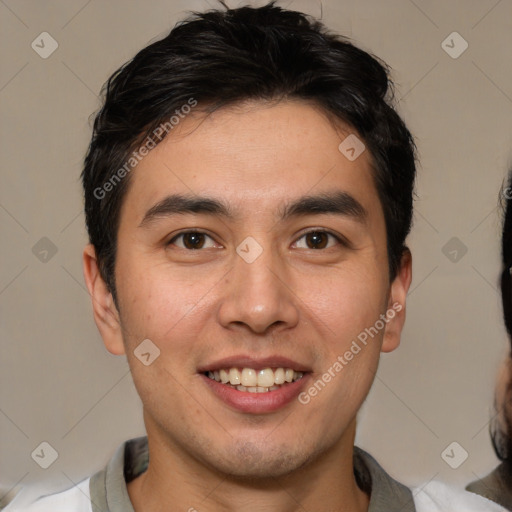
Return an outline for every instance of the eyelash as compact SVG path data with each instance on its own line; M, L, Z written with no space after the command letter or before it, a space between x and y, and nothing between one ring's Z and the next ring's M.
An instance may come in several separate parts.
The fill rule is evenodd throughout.
M295 243L299 240L311 233L317 233L326 234L334 238L341 246L345 247L349 247L351 245L346 240L330 231L323 229L312 229L306 232L305 232L297 239ZM167 242L167 246L173 245L174 242L181 237L187 234L202 234L208 237L213 240L213 238L207 233L203 231L199 230L188 230L177 234L171 239ZM190 252L194 251L199 251L202 249L190 249L179 247L179 248ZM307 249L312 250L319 251L327 249Z

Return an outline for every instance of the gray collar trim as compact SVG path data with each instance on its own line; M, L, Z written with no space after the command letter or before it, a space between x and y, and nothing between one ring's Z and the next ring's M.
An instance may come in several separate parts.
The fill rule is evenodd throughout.
M130 458L126 457L126 453L137 446L145 443L147 449L147 438L137 438L122 444L117 450L105 469L93 475L90 481L90 491L92 512L134 512L127 489L127 483L125 477L125 457L128 461Z
M90 490L92 512L134 512L127 490L127 483L145 471L149 461L148 455L147 438L141 437L127 442L119 447L105 469L92 476L90 482ZM412 493L410 489L391 478L376 461L373 457L358 447L354 447L354 473L358 484L362 490L371 496L368 512L416 512Z
M354 472L358 486L371 497L368 512L416 512L413 495L410 489L392 478L377 462L372 456L356 446L354 448Z
M465 489L471 492L480 495L502 506L508 510L512 510L512 489L510 485L510 475L512 474L512 470L511 466L505 463L501 463L489 474L483 478L472 482Z

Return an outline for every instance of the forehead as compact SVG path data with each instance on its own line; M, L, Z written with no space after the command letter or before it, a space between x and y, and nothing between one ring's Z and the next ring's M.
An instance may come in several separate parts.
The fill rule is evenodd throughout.
M174 192L225 198L231 205L231 212L237 213L282 209L282 202L308 194L329 192L338 189L356 196L360 202L380 205L375 189L370 155L364 150L356 159L350 158L364 147L354 131L348 125L330 120L319 107L300 101L285 101L275 104L254 102L225 107L207 115L197 111L185 116L166 138L141 161L132 173L124 207L128 201L132 207L148 207ZM347 153L346 140L355 150Z

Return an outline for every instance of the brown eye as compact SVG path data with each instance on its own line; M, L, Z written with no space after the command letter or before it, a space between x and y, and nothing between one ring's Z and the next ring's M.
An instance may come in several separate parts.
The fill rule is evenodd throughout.
M206 234L201 232L190 231L188 232L181 233L169 241L169 245L175 245L183 249L194 250L206 248L209 247L204 245L209 238L212 241L211 237ZM213 243L208 246L213 248ZM181 243L176 241L181 240Z
M318 231L311 231L304 234L298 239L306 242L296 242L297 246L304 249L325 249L337 244L341 244L343 245L341 241L338 237L331 233L326 231L316 230ZM331 242L334 241L334 244Z
M316 249L320 249L325 248L328 242L328 235L324 232L311 232L306 235L307 244L309 248Z

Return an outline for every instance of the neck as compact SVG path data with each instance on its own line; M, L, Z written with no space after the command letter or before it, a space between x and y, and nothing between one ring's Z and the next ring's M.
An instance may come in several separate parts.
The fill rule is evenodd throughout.
M244 479L217 472L184 453L180 453L161 436L148 434L150 461L147 471L128 484L128 493L136 512L153 512L170 506L177 510L208 512L254 512L272 510L282 512L295 512L301 510L352 512L368 512L369 498L356 484L353 468L353 446L355 431L355 420L332 449L289 474L277 478L259 479Z

